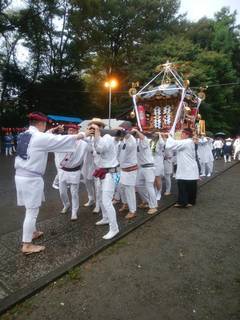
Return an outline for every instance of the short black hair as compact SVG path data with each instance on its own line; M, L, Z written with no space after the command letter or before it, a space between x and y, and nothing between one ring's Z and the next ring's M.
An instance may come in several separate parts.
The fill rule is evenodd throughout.
M184 127L183 132L189 135L189 137L192 137L193 136L193 132L191 128L185 128Z

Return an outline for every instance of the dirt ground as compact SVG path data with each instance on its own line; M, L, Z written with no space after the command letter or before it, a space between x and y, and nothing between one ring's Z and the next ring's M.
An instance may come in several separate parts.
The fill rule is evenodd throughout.
M15 307L0 318L3 319L36 320L43 319L48 320L89 319L120 320L124 319L153 320L240 320L240 314L240 174L240 165L236 165L204 186L199 192L197 205L193 208L187 209L179 209L171 208L161 214L82 265L73 269L66 275L50 285L36 295Z

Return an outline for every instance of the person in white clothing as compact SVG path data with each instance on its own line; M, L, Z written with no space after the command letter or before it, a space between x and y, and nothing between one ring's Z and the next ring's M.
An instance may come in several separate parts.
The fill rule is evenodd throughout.
M215 157L216 160L220 159L222 156L222 154L223 142L221 138L217 138L213 143L213 145Z
M137 155L138 161L138 166L139 166L137 178L136 189L144 203L138 207L145 207L145 203L147 202L149 209L147 212L150 215L155 213L159 210L157 209L158 205L156 195L154 187L155 176L154 163L149 141L146 136L145 136L139 131L136 128L131 131L136 134L138 149Z
M131 219L136 217L136 195L135 190L137 175L137 168L138 170L137 161L137 146L136 139L129 133L124 136L124 137L120 145L119 158L120 166L121 170L120 183L120 189L121 197L123 205L119 210L119 212L123 212L129 210L128 214L124 217L127 219Z
M224 143L223 148L224 161L225 163L227 162L231 162L233 150L233 141L230 137L226 139Z
M87 151L85 155L82 171L84 183L86 187L88 197L88 201L83 205L86 207L90 207L94 205L96 203L95 194L94 180L93 173L95 169L94 158L93 141L93 137L89 137L84 140L86 141L88 145L87 147Z
M70 201L68 195L68 187L70 187L72 206L71 220L73 221L77 220L77 213L79 209L79 188L81 172L84 157L87 151L87 144L84 140L80 140L76 142L76 147L74 152L69 152L63 155L60 163L58 172L59 176L59 189L60 197L64 206L61 213L66 213L70 207ZM78 133L78 126L74 124L64 125L67 130L67 135L74 135Z
M206 135L201 135L201 136L198 141L198 146L197 151L200 161L201 172L200 176L205 178L206 174L209 178L212 174L213 170L213 163L214 159L212 150L213 146L213 140L210 138L204 136Z
M99 164L99 156L94 148L94 141L93 137L89 137L85 139L88 144L88 149L84 160L83 171L82 169L85 185L87 190L88 198L88 202L83 205L86 207L91 207L95 202L95 207L93 211L94 213L98 213L100 211L99 198L99 193L100 189L99 180L94 178L93 175L94 170L98 168ZM101 119L99 118L93 118L88 125L88 129L93 124L98 126L100 130L104 129L105 125Z
M240 136L237 136L233 144L234 153L233 158L235 161L238 156L238 160L240 160Z
M164 151L164 173L165 185L166 189L164 195L167 196L171 195L171 180L173 172L173 151L170 149L165 148Z
M109 224L109 230L107 234L103 236L103 239L107 240L111 239L119 233L119 229L116 216L116 212L114 207L112 203L113 196L115 191L115 179L117 175L117 170L119 164L117 158L117 149L115 141L115 138L106 133L102 138L101 135L100 128L95 124L93 122L87 131L87 136L94 136L94 147L100 158L99 168L95 170L94 175L97 179L98 177L101 187L100 204L102 215L102 219L95 224L98 225L102 225Z
M196 158L197 157L196 153L195 144L192 138L193 134L191 129L186 128L182 132L181 136L181 140L175 140L170 134L166 141L166 149L176 150L177 154L177 166L176 177L178 188L178 200L174 207L190 207L196 203L197 187L197 181L199 178L199 172L197 163Z
M29 254L43 251L46 247L32 244L32 240L38 238L43 235L43 232L36 230L36 222L41 204L44 199L44 185L43 176L46 169L48 154L50 152L72 152L75 150L77 140L82 138L82 135L73 135L69 136L55 135L49 132L48 133L44 133L48 119L45 115L39 112L34 112L29 115L30 125L29 129L18 136L17 155L15 161L15 167L16 171L15 176L15 180L17 195L17 204L20 206L24 206L26 210L23 226L23 234L22 241L23 243L21 251L25 254Z
M155 132L150 142L150 145L153 157L155 174L155 181L154 183L157 200L161 200L162 183L162 179L164 175L164 142L160 134L160 133Z
M59 177L58 173L60 165L60 161L62 160L62 153L54 153L54 161L57 172L57 173L53 181L52 186L54 189L59 190ZM58 125L59 129L54 131L59 134L63 134L64 132L64 125Z

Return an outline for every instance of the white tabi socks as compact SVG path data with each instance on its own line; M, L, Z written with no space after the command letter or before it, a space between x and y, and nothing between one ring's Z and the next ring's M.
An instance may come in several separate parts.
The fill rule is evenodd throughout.
M157 201L160 201L161 199L161 188L159 191L155 186L155 190L156 196Z
M103 239L108 240L109 240L116 236L119 232L118 228L117 230L110 230L107 234L103 236Z

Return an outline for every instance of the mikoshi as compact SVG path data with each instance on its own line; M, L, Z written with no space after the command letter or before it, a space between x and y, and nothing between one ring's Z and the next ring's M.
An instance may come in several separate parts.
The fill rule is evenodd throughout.
M187 128L197 129L199 132L199 122L201 127L201 131L205 131L204 121L199 119L202 117L198 114L201 102L204 98L205 93L201 92L197 95L189 86L189 80L183 80L176 70L176 65L167 61L166 63L158 67L158 73L145 85L136 93L132 95L135 112L138 126L141 131L148 132L158 131L163 132L169 132L173 134ZM197 122L198 127L195 126Z

